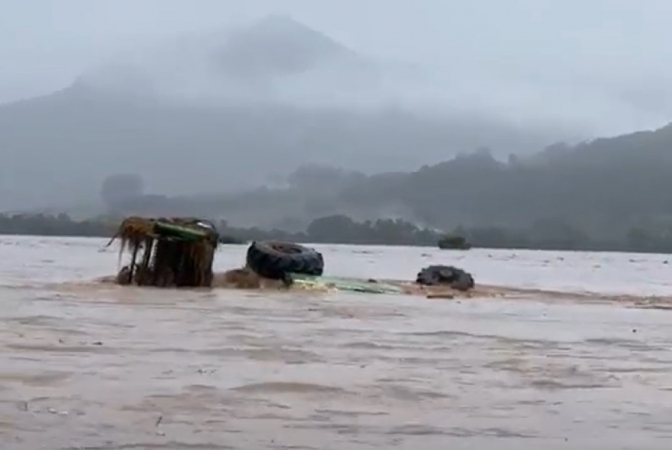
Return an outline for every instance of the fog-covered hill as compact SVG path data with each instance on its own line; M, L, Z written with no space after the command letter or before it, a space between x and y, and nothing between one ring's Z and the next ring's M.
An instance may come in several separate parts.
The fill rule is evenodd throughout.
M98 201L101 180L114 173L138 173L151 191L168 194L185 194L241 191L267 182L273 174L286 174L303 164L322 163L369 173L412 169L420 164L442 161L456 154L487 146L502 158L511 153L529 153L566 136L563 131L531 125L527 127L516 126L501 118L470 110L467 104L431 104L432 91L422 84L423 75L412 68L367 57L288 17L273 16L245 28L225 33L215 33L169 42L149 53L139 53L87 71L69 87L47 96L0 105L0 209L20 209Z

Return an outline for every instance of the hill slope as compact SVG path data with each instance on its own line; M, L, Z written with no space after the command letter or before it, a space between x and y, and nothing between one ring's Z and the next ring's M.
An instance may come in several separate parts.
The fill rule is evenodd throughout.
M573 147L557 145L529 158L512 158L506 163L498 162L485 152L476 153L433 166L424 167L416 172L397 177L374 176L345 189L340 196L342 202L362 208L392 204L407 205L416 220L437 226L478 225L526 226L535 221L551 219L564 222L594 232L620 232L633 226L672 226L672 125L655 131L636 133L608 139L600 139Z
M357 169L368 173L401 169L437 161L482 146L492 147L499 155L532 151L559 137L545 131L523 130L484 116L429 113L388 102L382 82L395 77L387 69L311 29L285 18L271 18L206 47L201 41L159 54L149 65L131 63L105 67L84 76L69 88L48 96L0 106L0 210L97 201L100 183L108 175L125 171L142 175L151 190L169 194L188 194L240 190L264 183L272 173L287 173L304 163L321 163Z
M145 212L153 214L176 212L222 218L236 225L284 228L293 231L305 229L312 219L337 214L344 214L359 220L383 218L402 218L426 226L442 229L451 229L458 226L533 229L543 238L544 233L586 233L598 240L621 239L633 230L642 229L655 235L672 234L672 125L658 130L587 142L574 147L556 145L529 157L513 157L507 162L499 162L486 150L466 154L436 165L426 166L414 172L393 172L370 176L322 167L305 167L293 174L286 189L260 189L237 195L156 199L147 197L126 204L126 212Z

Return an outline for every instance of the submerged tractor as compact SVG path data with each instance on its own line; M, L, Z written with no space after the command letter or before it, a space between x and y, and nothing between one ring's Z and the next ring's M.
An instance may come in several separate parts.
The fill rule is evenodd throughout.
M125 252L130 253L130 262L121 268L116 277L116 283L123 285L166 287L212 287L214 275L213 270L214 255L219 243L224 240L211 222L194 218L158 218L128 217L120 225L108 246L116 240L121 240L120 256ZM324 265L322 254L310 248L288 242L264 241L252 243L248 249L245 270L259 277L271 280L280 280L287 284L292 284L292 277L299 275L322 276ZM236 271L230 271L230 276Z
M213 263L215 251L219 243L219 234L215 226L207 221L191 218L162 218L154 219L139 217L129 217L122 222L108 246L118 238L121 242L121 254L126 250L131 254L130 263L122 268L117 275L117 283L125 285L168 287L210 287L213 279Z
M389 282L371 279L364 280L323 276L324 262L322 254L314 249L290 242L268 241L252 242L247 251L245 267L218 274L216 281L213 271L214 256L222 238L214 225L207 221L194 218L146 218L134 216L123 220L108 246L116 240L121 241L120 256L125 252L130 253L130 262L121 268L116 277L116 284L170 288L209 288L216 284L220 287L256 288L298 285L312 289L333 289L349 291L375 293L411 293L425 292L429 287L447 288L453 291L470 291L475 284L472 276L463 270L451 266L435 265L424 268L417 276L415 283Z

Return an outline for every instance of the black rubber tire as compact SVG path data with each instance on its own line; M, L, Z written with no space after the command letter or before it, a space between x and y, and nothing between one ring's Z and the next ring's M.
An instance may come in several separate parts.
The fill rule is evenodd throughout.
M455 290L466 291L473 288L475 284L474 280L471 274L461 269L452 266L434 265L423 269L417 274L416 283L428 286L449 286Z
M246 260L247 266L259 275L266 278L287 280L288 274L293 273L320 276L323 274L324 262L322 254L313 249L296 244L286 242L270 241L255 242L248 248Z

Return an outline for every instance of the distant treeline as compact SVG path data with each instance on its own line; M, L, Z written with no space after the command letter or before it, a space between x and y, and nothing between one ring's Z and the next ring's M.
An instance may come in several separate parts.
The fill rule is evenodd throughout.
M641 228L633 228L621 239L606 240L589 236L561 222L550 220L540 221L525 229L509 229L497 227L461 228L450 231L449 235L465 237L474 247L561 250L580 250L672 253L672 230L649 230ZM222 237L222 242L235 243L272 239L299 242L368 245L402 245L435 246L447 233L420 227L403 220L382 220L357 222L344 215L334 215L313 220L305 232L295 233L278 230L265 230L257 228L241 228L229 226L226 222L215 223ZM73 220L67 215L0 215L0 234L13 235L112 237L119 223L119 219L103 218L83 220Z

